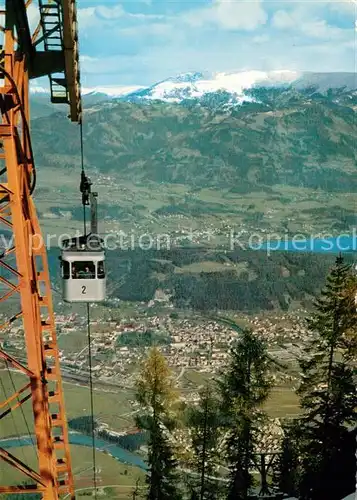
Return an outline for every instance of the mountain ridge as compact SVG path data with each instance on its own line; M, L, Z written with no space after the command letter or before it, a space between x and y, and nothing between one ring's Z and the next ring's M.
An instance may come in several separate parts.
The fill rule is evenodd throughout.
M289 88L301 90L313 86L320 92L325 92L332 88L344 88L354 91L357 87L357 75L353 73L324 73L302 72L282 70L264 72L260 71L244 71L232 73L220 73L210 74L202 72L189 72L170 77L145 87L139 85L84 88L82 92L85 105L108 100L121 100L127 102L149 102L153 101L174 102L180 102L190 99L200 99L206 96L223 92L230 96L229 103L234 104L240 104L248 99L247 90L259 87L266 87ZM32 98L48 96L48 92L44 88L34 85L31 89Z
M259 186L271 186L277 183L346 191L357 181L355 165L356 160L355 141L357 130L355 115L357 96L355 92L336 90L323 95L313 90L251 88L248 93L251 101L230 109L214 108L209 102L207 106L195 103L185 106L174 103L154 102L148 107L142 103L114 102L109 108L104 104L93 105L86 117L84 128L88 166L95 167L99 165L102 172L114 171L129 178L133 177L139 182L169 182L187 184L194 186L234 187L237 183L246 190ZM41 148L36 148L38 161L42 163L51 162L52 150L61 143L64 159L78 152L78 140L74 140L71 126L64 116L57 114L55 121L50 116L33 120L32 127L35 138L41 136Z

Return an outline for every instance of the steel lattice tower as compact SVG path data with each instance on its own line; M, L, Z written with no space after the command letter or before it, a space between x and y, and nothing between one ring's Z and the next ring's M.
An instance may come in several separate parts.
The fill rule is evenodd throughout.
M81 122L81 108L75 0L38 1L40 23L34 33L30 32L27 9L32 0L6 0L5 16L4 41L1 51L0 68L1 87L0 92L1 120L0 127L0 223L12 244L0 249L0 282L7 291L0 296L0 301L9 301L17 294L20 298L20 309L1 329L6 329L12 321L22 320L26 350L25 361L16 359L5 351L1 342L0 356L7 366L12 366L27 376L28 381L23 387L0 402L0 420L10 414L28 400L32 401L33 418L34 426L31 430L35 437L38 460L38 472L25 464L4 448L0 448L0 458L23 473L32 484L28 486L0 486L0 493L41 492L44 500L60 499L63 493L75 498L59 359L46 248L41 239L41 232L32 195L36 181L36 175L29 126L29 80L48 75L50 79L51 99L53 103L66 103L70 105L70 117L73 122Z

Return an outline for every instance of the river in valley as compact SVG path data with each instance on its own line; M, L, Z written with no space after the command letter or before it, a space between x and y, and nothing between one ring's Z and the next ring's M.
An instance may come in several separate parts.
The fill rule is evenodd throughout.
M106 452L121 462L141 468L143 470L147 471L147 465L141 457L117 445L103 439L95 438L95 446L98 451ZM32 445L32 440L28 437L23 437L19 438L9 438L0 440L0 447L7 449L23 446ZM92 437L76 432L69 432L69 438L70 444L91 447L92 445Z

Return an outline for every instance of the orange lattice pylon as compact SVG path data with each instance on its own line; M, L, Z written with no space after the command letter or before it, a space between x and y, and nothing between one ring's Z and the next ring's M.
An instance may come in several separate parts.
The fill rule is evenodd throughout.
M1 122L0 127L0 160L3 164L0 173L0 224L13 234L11 246L4 247L0 256L0 267L3 271L0 278L3 287L7 287L8 291L0 297L0 301L10 300L15 293L20 295L21 310L11 319L22 318L27 358L26 363L18 360L1 349L0 357L28 377L28 384L0 403L0 421L30 398L32 402L34 429L38 459L37 472L0 446L0 458L23 473L33 485L19 486L0 486L0 493L40 492L45 500L59 499L65 494L75 498L63 394L51 292L46 246L43 241L32 195L35 173L29 129L29 78L25 56L16 52L13 31L7 28L4 34L5 43L0 69L3 85L0 89Z

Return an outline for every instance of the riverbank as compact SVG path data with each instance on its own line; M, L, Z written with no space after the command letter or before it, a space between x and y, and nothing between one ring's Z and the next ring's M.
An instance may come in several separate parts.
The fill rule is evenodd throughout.
M147 471L147 465L141 457L117 445L103 439L95 438L95 447L97 450L108 454L120 462L137 467L144 471ZM0 446L4 448L4 449L17 448L21 446L32 446L32 442L30 436L23 436L19 438L5 438L0 441ZM71 431L69 434L69 441L71 445L77 445L91 447L92 445L92 439L91 437L78 432Z

